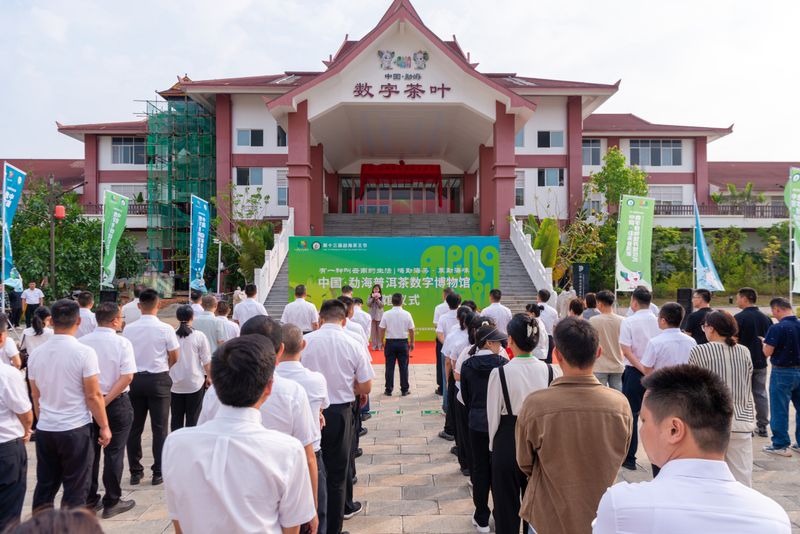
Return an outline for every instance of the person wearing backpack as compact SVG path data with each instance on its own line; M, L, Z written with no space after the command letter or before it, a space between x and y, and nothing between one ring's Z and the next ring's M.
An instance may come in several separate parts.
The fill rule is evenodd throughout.
M515 454L515 431L517 416L527 396L535 391L547 388L554 378L562 375L560 368L546 363L531 354L541 340L547 336L538 319L527 314L516 314L507 325L508 345L514 356L510 362L491 371L487 392L487 414L489 426L489 448L491 452L491 490L493 498L496 532L509 533L520 533L520 512L521 499L527 485L527 480L517 464Z

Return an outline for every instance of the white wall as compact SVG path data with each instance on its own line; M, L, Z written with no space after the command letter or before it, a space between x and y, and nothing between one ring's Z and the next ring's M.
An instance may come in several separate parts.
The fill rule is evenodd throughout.
M516 147L516 154L525 155L567 155L567 97L541 97L538 102L536 110L532 117L524 126L524 147ZM564 146L556 148L537 148L538 131L560 131L564 133Z
M232 152L238 154L284 154L288 153L288 147L277 147L277 123L266 107L261 95L243 94L232 95ZM237 146L237 129L262 129L264 133L264 147Z
M541 217L555 217L561 219L568 219L567 189L568 177L568 172L565 168L564 186L544 187L538 187L538 168L529 168L527 169L517 169L517 172L524 172L525 179L524 184L524 206L517 206L512 211L513 216L523 216L531 214Z
M98 170L126 171L127 170L144 171L148 170L146 164L137 165L127 164L112 164L112 136L98 136ZM121 135L113 137L132 137L129 135Z
M264 197L269 197L269 201L262 204L256 218L267 218L288 217L289 213L289 206L278 206L277 179L279 170L284 172L288 169L268 168L262 168L263 178L263 186L236 186L236 168L232 168L233 184L233 191L234 199L243 198L249 195L260 194ZM242 213L235 213L235 218L240 218Z
M608 149L608 140L605 138L600 138L600 165L583 165L582 170L583 176L588 176L592 173L600 172L602 168L602 159L606 153ZM593 137L584 137L584 139L597 139L599 138Z
M670 172L694 172L695 168L695 148L693 139L682 139L682 165L678 166L641 166L643 170L649 173ZM627 161L630 162L630 139L620 139L620 148L625 156ZM662 139L658 136L652 136L647 139ZM665 137L663 139L673 139L675 138Z

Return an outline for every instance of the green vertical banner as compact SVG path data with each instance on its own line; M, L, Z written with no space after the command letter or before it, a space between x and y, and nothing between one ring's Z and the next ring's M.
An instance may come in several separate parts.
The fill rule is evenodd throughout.
M101 262L102 266L101 279L101 287L112 287L116 269L116 251L118 243L126 226L126 221L130 199L112 191L106 190L104 194L103 213L103 243L101 247Z
M793 241L791 254L792 264L790 267L793 281L791 289L792 293L800 293L800 244L798 244L798 239L797 232L800 227L800 168L792 167L789 173L789 180L785 188L785 202L789 211L789 215L791 230Z
M315 237L291 237L289 247L289 299L297 285L305 284L310 301L318 307L325 300L338 297L344 285L353 286L354 296L364 299L364 310L368 311L367 302L374 285L381 285L386 309L391 308L391 294L400 292L404 297L404 308L411 313L415 322L417 339L430 341L435 339L433 316L435 306L442 302L442 290L448 286L461 295L463 300L474 300L480 309L489 304L489 292L499 285L500 264L499 241L498 237L446 237L379 238L339 237Z
M639 286L644 286L652 290L651 265L652 239L655 199L643 197L624 195L620 204L617 242L616 265L616 278L618 291L632 291Z

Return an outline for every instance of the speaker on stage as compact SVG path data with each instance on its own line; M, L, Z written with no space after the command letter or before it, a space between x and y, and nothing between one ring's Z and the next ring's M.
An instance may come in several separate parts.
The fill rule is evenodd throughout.
M690 314L693 310L692 302L693 288L677 288L677 301L685 310L686 315Z

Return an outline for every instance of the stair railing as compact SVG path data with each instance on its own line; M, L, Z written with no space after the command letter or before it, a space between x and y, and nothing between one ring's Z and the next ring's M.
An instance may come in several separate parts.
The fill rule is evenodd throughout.
M548 289L553 295L552 274L552 270L545 268L541 260L541 251L532 249L531 240L531 235L524 233L522 224L515 218L511 217L510 222L510 239L525 268L527 273L537 290L542 289Z
M269 294L274 284L280 270L288 254L289 246L289 237L294 236L294 209L289 207L289 217L283 221L281 232L274 236L274 244L272 250L265 250L265 259L263 267L254 269L254 277L258 292L259 298L265 301Z

